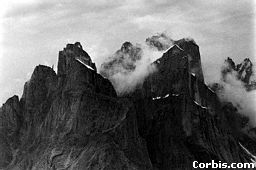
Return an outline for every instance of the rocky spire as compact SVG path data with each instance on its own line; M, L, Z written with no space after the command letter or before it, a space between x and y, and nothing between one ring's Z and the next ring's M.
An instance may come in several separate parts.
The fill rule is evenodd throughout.
M253 65L249 58L245 58L247 59L244 59L244 61L236 66L237 68L236 67L238 74L238 78L242 80L244 83L248 84L250 83L250 79L252 75L253 71L252 66L253 68Z
M229 57L225 60L225 64L223 68L222 69L222 79L225 80L226 73L227 74L232 72L236 72L236 74L237 78L247 85L251 84L250 80L253 73L253 65L249 58L245 58L244 61L239 64L236 65L234 61Z
M80 43L78 42L77 42L73 44L68 44L67 43L66 48L59 52L58 67L58 71L57 75L62 75L66 73L73 65L72 63L76 62L75 61L75 60L79 60L93 69L97 72L95 64L92 61L90 57L83 49Z
M228 162L247 162L252 160L238 139L231 133L229 123L220 107L220 103L215 93L206 86L202 80L199 49L197 45L191 40L183 40L177 42L158 59L154 63L158 70L148 76L138 92L126 97L117 97L114 89L110 82L97 73L96 69L89 56L82 48L81 43L69 44L60 52L57 76L52 68L40 65L35 68L30 80L26 83L23 96L20 102L17 95L9 99L0 110L0 169L74 169L78 170L87 169L132 169L136 170L169 169L191 169L192 161L209 162L213 159L217 161ZM132 44L125 43L120 50L121 54L133 52Z

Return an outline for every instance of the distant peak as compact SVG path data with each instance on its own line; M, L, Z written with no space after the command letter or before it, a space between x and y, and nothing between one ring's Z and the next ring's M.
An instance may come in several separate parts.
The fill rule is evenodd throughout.
M226 74L233 71L237 72L237 78L246 84L250 84L250 79L253 73L253 68L252 70L253 65L249 58L245 58L242 63L236 65L234 61L229 57L227 57L226 61L225 59L225 64L226 64L222 69L222 77L225 81L225 78Z

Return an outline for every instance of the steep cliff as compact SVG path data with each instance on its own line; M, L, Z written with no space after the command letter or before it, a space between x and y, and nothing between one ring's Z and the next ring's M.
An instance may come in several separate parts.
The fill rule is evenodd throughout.
M192 162L196 160L200 162L209 162L212 160L220 161L229 163L234 162L245 162L250 161L250 157L246 154L239 144L239 140L232 132L232 122L228 122L225 112L216 94L208 87L204 84L202 76L201 67L196 68L196 64L193 65L191 61L200 61L199 49L195 42L182 40L180 44L172 46L162 57L153 63L157 65L158 71L149 76L146 80L142 89L138 89L130 96L134 103L136 108L140 134L146 139L149 154L153 167L160 169L191 169Z
M118 99L114 89L110 82L97 73L95 66L86 52L82 50L80 43L68 44L66 48L59 53L58 70L57 74L49 67L40 65L36 67L29 81L25 84L23 96L20 100L15 96L7 101L0 110L1 134L0 147L2 152L1 155L0 167L6 169L71 169L151 169L151 164L147 154L146 145L143 139L139 137L137 126L136 113L131 102L126 99Z
M241 146L236 136L232 134L231 127L215 93L204 84L199 48L194 41L183 39L178 41L164 53L162 57L155 61L157 71L147 77L142 86L137 88L134 92L121 96L117 96L114 88L109 80L98 74L95 65L89 56L83 49L80 43L68 44L59 54L57 75L51 67L40 65L36 67L29 81L25 84L23 94L20 100L15 96L7 100L0 110L0 168L20 170L32 169L36 170L55 169L68 169L72 170L93 169L173 169L192 169L192 161L209 162L213 159L217 161L228 162L248 162L252 158ZM127 43L120 49L128 55L131 44Z

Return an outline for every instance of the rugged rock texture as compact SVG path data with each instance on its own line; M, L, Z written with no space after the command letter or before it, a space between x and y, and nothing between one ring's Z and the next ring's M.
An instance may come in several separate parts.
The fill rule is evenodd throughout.
M39 65L35 69L29 81L25 84L23 96L19 102L17 95L9 99L3 106L0 113L1 131L0 147L2 152L1 157L0 167L6 169L66 169L152 169L144 140L139 136L137 126L136 113L131 102L126 99L117 99L114 88L108 80L97 74L95 66L85 51L83 51L79 43L74 44L68 44L66 48L59 53L58 71L57 76L51 68Z
M23 117L22 114L21 105L19 101L18 96L13 96L7 100L5 104L1 107L0 112L0 164L0 168L6 167L11 163L15 156L15 150L19 147L20 141L19 139L20 135L20 128L22 125L22 121Z
M219 107L220 103L215 93L204 84L200 60L199 48L193 40L181 39L160 58L153 63L157 66L158 71L150 75L145 81L142 87L125 96L118 97L110 81L98 74L95 65L79 43L69 44L59 53L58 70L57 75L52 68L40 65L36 67L30 79L25 85L23 95L20 101L16 95L9 99L2 107L0 111L0 168L5 169L25 170L68 169L72 170L95 169L113 170L128 169L140 170L147 169L192 169L192 161L209 162L213 159L217 161L228 162L248 162L252 158L239 144L237 136L233 133L223 109ZM131 45L127 42L121 50L128 52Z
M253 90L255 85L255 82L252 81L251 78L253 74L253 65L249 58L243 59L245 60L241 63L236 65L234 61L230 58L229 57L225 60L225 64L222 70L222 78L225 82L226 75L232 72L235 74L236 74L237 79L242 81L245 85L248 90Z
M232 133L232 130L228 120L215 93L211 89L206 86L200 77L202 75L200 72L196 74L192 73L193 69L191 61L200 60L198 52L198 48L187 48L195 42L181 40L180 46L174 46L159 59L154 63L157 64L158 71L147 78L142 89L137 90L131 97L137 109L137 114L139 125L139 132L146 140L149 154L153 167L160 169L191 169L192 161L197 160L200 162L209 162L213 159L219 161L231 163L232 162L248 162L250 159L238 143L237 136Z
M231 127L233 136L235 136L246 148L250 150L251 153L255 155L256 153L256 134L255 127L252 127L249 123L249 118L248 118L240 113L239 113L237 108L231 103L227 102L222 102L221 105L224 111L224 113ZM233 85L226 77L230 74L237 78L237 82L242 84L240 88L243 88L248 91L248 93L256 89L256 85L255 80L252 80L253 74L254 76L253 69L253 65L249 58L243 59L245 60L241 63L236 65L236 64L232 59L228 57L225 61L224 66L223 65L221 72L222 74L221 81L224 81L219 84L220 83L215 83L210 87L220 95L222 95L223 90L225 90L222 84L223 82L226 83Z

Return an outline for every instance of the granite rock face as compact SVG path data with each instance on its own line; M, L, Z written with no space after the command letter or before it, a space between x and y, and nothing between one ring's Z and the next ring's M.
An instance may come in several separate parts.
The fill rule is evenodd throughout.
M21 105L19 101L18 96L14 96L10 98L9 98L6 102L0 109L0 161L0 168L7 167L12 161L15 155L15 150L19 147L20 141L19 136L20 138L20 128L22 124L22 118L23 118L21 110Z
M152 169L145 142L139 135L137 127L136 113L133 105L129 100L117 98L116 93L111 83L96 72L95 66L86 52L82 50L80 43L68 44L66 48L59 53L58 70L57 75L52 68L40 65L36 67L30 79L25 85L22 98L19 100L17 96L9 99L2 107L0 112L0 116L1 127L0 131L1 137L0 143L1 153L0 167L4 169L33 169L37 170L56 169Z
M163 56L155 62L159 71L149 76L144 83L143 88L136 90L133 95L130 95L136 107L140 134L146 139L149 155L154 168L161 169L192 169L191 165L194 160L201 162L209 162L212 160L220 161L229 163L234 162L245 162L250 161L250 156L248 156L240 145L237 137L232 130L232 122L229 121L225 110L222 106L216 94L208 87L204 84L201 71L197 68L197 72L193 72L195 66L192 61L200 61L199 48L193 41L182 40L179 45L175 45L166 52ZM193 46L196 48L187 48Z
M7 170L45 170L50 169L55 170L65 169L70 170L99 169L110 170L131 169L135 170L162 169L192 169L192 163L195 159L199 162L209 162L213 159L217 161L228 162L249 162L252 157L240 145L237 136L232 133L232 127L224 114L225 110L221 108L219 100L215 93L204 84L199 49L194 41L183 39L178 41L159 59L154 62L158 70L147 77L143 85L125 96L117 96L114 88L109 80L98 74L95 65L89 56L83 49L80 43L68 44L59 54L57 75L52 68L40 65L36 67L29 81L25 84L23 94L20 100L17 96L10 98L0 109L0 168ZM129 54L131 44L127 43L120 49Z

